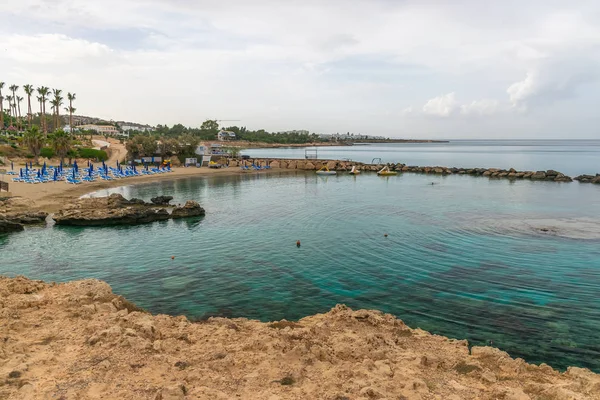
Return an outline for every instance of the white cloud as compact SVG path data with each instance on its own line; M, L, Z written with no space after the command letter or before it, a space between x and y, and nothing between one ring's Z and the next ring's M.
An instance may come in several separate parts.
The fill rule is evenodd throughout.
M464 126L453 130L450 120L458 124L479 123L479 130L521 136L526 127L537 126L540 133L554 129L552 103L561 100L562 121L569 120L593 134L594 120L589 117L600 99L600 91L594 80L600 64L600 4L593 0L577 0L572 4L532 0L525 2L484 2L460 0L451 4L434 0L435 7L416 0L397 1L381 0L291 0L283 3L272 0L214 2L209 0L105 0L98 2L83 0L7 0L0 2L0 14L6 16L0 25L2 80L11 83L45 85L78 92L78 113L155 123L199 125L205 117L241 119L244 125L272 130L304 128L319 132L360 131L391 135L398 104L419 104L401 111L417 137L439 132L462 135ZM500 129L497 120L512 106L514 110L537 110L522 114L514 129ZM430 93L442 93L449 87L467 102L457 102L454 92L428 100ZM447 118L417 118L422 114ZM477 115L491 117L478 119L464 117Z
M455 110L458 104L455 98L455 94L456 93L452 92L447 94L436 97L429 100L427 102L423 107L423 112L426 114L441 117L449 117Z
M501 106L499 100L489 99L483 99L481 100L475 100L468 104L461 105L461 114L466 115L474 115L489 116L493 115L499 111Z
M537 88L539 85L539 78L537 77L535 72L530 71L523 80L514 83L508 87L507 92L509 96L509 99L513 107L517 108L526 109L526 100L536 93Z

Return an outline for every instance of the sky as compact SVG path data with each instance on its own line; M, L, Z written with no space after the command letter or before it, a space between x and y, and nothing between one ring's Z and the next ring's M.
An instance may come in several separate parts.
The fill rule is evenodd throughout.
M276 131L304 129L319 133L348 132L404 138L460 138L505 139L600 138L600 1L576 0L481 1L477 0L320 0L220 0L3 0L0 4L0 82L41 85L76 93L77 114L151 124L198 126L206 119L240 120L221 124Z

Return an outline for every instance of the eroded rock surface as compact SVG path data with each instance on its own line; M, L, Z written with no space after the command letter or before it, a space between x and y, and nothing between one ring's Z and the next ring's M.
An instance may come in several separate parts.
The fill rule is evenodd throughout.
M24 278L0 278L0 399L7 399L220 399L449 399L453 400L472 399L600 399L600 376L586 369L571 368L565 373L558 372L546 365L534 366L491 347L474 347L469 351L466 341L454 340L407 327L402 321L377 311L352 310L340 304L327 313L307 317L295 322L283 321L267 323L244 319L211 318L201 323L193 323L184 317L148 314L123 298L114 294L106 283L94 279L54 285Z
M185 206L174 209L175 214L169 213L165 206L158 206L152 203L146 203L142 200L134 198L129 201L119 194L113 194L107 197L80 199L68 205L52 217L58 225L93 226L128 225L140 224L176 218L180 218L199 215L204 215L204 210L195 202L187 202Z

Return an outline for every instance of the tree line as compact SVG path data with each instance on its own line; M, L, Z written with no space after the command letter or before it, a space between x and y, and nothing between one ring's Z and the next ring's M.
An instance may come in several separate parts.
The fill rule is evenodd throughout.
M45 135L60 129L61 125L60 111L66 100L68 101L68 107L63 108L69 115L69 123L72 128L73 124L73 113L77 110L72 106L76 98L75 93L68 92L65 100L62 89L51 89L45 86L41 86L37 88L30 84L25 84L22 88L27 100L22 109L21 105L25 99L19 92L20 86L15 84L6 87L5 82L0 81L0 130L19 131L30 129L37 124ZM39 113L32 108L32 96L39 104ZM48 115L46 108L48 102L50 106L51 115ZM4 106L5 99L7 103L6 110ZM4 95L3 90L7 93L8 89L8 94ZM27 108L25 111L25 104Z
M300 144L322 142L319 136L313 133L288 132L280 133L271 133L263 129L257 130L249 130L245 127L230 126L222 129L236 134L236 140L255 142L287 144ZM176 124L171 127L159 124L152 132L133 132L132 135L140 135L153 136L158 138L163 137L178 137L184 135L188 135L203 140L216 140L220 128L217 120L207 120L198 128L187 127L182 124Z

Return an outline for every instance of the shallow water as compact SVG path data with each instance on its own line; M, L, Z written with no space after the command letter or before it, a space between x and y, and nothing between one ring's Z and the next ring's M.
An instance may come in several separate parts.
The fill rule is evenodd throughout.
M158 194L172 194L177 202L196 198L207 210L206 218L118 228L83 228L63 227L35 228L0 238L0 274L24 274L32 278L61 281L94 277L108 281L116 292L155 313L183 314L196 318L218 315L266 320L293 319L324 311L341 302L355 308L379 309L396 315L410 325L451 337L468 339L473 344L492 344L531 362L545 362L559 368L577 364L600 372L600 298L600 251L599 228L600 187L594 185L495 180L465 176L436 177L413 174L382 178L375 175L320 177L310 173L288 176L254 174L228 178L196 178L113 189L98 194L117 192L146 199ZM539 231L552 226L552 232ZM301 239L301 249L294 244Z
M369 163L380 157L383 163L401 163L420 166L441 166L467 168L481 167L488 168L514 168L518 170L543 170L554 169L571 176L583 174L594 174L600 172L600 140L453 140L447 143L372 144L348 146L317 147L317 154L319 159L348 159L360 162ZM272 148L268 149L246 149L241 153L255 157L292 158L305 158L305 148Z

